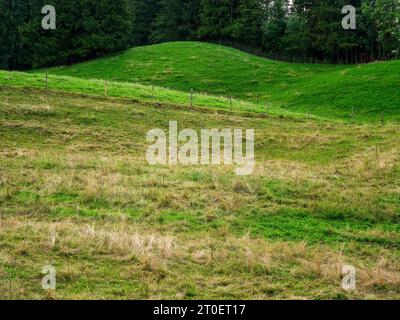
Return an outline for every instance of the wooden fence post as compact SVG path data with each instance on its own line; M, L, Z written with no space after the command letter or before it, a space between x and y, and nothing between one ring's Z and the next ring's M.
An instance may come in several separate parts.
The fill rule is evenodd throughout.
M383 127L385 124L384 112L382 112L381 117L381 123Z
M232 111L232 97L230 94L229 98L230 108L231 113Z
M193 89L191 89L190 96L190 107L193 107Z
M48 74L46 71L45 78L45 88L47 92L48 90Z
M104 82L104 93L107 98L108 92L108 82L106 79Z

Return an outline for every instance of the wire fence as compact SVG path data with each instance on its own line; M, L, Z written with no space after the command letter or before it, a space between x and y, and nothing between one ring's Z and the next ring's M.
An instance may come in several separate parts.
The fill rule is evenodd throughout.
M114 98L120 98L133 99L139 102L145 102L186 106L191 108L200 107L204 107L228 111L232 113L245 112L256 112L266 116L281 116L292 117L309 121L321 119L328 120L333 120L329 116L323 115L315 110L311 109L301 112L293 111L289 108L273 106L270 101L264 100L258 96L253 96L253 101L246 101L239 99L235 99L232 94L216 96L210 95L206 93L199 92L192 88L189 93L162 87L146 86L139 84L117 82L113 82L106 79L102 80L98 79L84 79L52 75L46 72L45 74L35 74L13 73L8 77L0 74L0 83L8 85L34 87L43 89L47 92L56 90ZM341 119L353 124L362 123L367 119L371 122L379 123L383 126L390 122L397 121L400 119L392 117L393 113L386 109L382 110L358 110L354 107L348 112L348 116L344 113L338 115L335 119Z

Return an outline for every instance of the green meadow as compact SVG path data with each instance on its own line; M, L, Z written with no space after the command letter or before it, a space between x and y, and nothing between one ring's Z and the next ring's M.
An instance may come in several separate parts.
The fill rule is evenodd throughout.
M257 57L232 49L211 44L187 42L135 48L122 53L76 65L24 73L0 71L0 299L25 299L400 299L400 159L399 136L400 61L355 66L281 63ZM170 120L178 120L179 129L226 128L254 128L256 166L252 176L236 177L233 166L151 166L145 161L147 131L156 128L167 130ZM357 290L344 291L341 285L343 265L353 265L357 271ZM57 270L57 290L45 292L41 286L44 265L53 265Z
M389 120L399 120L400 82L400 61L374 63L366 65L334 65L285 63L269 60L251 55L238 50L212 44L195 42L176 42L135 48L107 57L68 67L62 67L49 70L50 74L71 76L87 79L107 79L111 81L131 82L170 88L186 92L193 90L219 96L232 97L269 107L277 107L293 112L309 113L324 117L337 118L351 120L353 112L357 121L380 122L382 111Z

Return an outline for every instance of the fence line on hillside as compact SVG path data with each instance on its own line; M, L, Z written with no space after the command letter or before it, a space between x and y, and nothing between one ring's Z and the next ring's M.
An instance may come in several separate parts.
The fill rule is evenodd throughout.
M228 110L232 113L236 110L240 110L240 107L236 109L235 107L234 100L232 94L225 96L221 96L222 100L226 102L226 107L224 107L224 110ZM263 110L265 115L271 114L269 108L270 110L270 106L267 101L262 102L259 95L258 97L257 95L256 102L252 103L252 104L260 108L260 110ZM350 122L353 124L357 124L357 115L365 117L369 111L368 110L362 113L356 113L356 110L353 106L349 115ZM104 96L109 98L110 94L110 83L107 79L103 79L98 83L103 83ZM377 122L384 126L388 123L388 117L385 109L378 116ZM195 106L195 100L196 94L195 90L191 87L189 94L189 107L192 108ZM50 87L50 80L54 80L49 75L47 71L44 75L44 88L47 93ZM149 100L156 100L155 92L155 88L153 84L151 88L151 92L149 95ZM305 115L304 113L304 118L309 121L312 120L313 113L309 109ZM198 93L206 96L209 94L200 92ZM55 78L59 81L63 79Z

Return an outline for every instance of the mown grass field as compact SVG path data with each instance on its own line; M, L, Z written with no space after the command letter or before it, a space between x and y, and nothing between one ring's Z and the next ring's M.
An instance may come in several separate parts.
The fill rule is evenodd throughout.
M376 63L358 66L335 66L331 65L283 63L260 58L234 49L206 43L192 42L177 42L136 48L108 57L71 66L50 69L49 72L56 75L64 75L89 79L106 79L114 81L130 82L167 87L186 92L192 90L227 97L231 95L237 99L246 100L265 106L279 107L289 111L307 113L335 119L339 118L349 120L353 112L357 121L379 122L383 111L388 120L400 120L400 61Z
M279 64L213 45L188 43L186 58L193 48L219 54L225 50L237 60L234 66L227 59L225 69L245 68L258 61L269 65L269 73L278 83L271 89L237 85L232 109L226 95L234 89L234 78L224 77L222 82L195 87L196 92L205 91L210 95L195 95L193 106L189 106L188 90L198 81L185 74L188 84L168 77L153 79L154 75L147 67L163 71L159 57L151 64L118 70L113 61L143 52L141 59L150 59L154 47L136 48L122 55L50 71L48 91L44 89L44 74L0 72L0 298L9 299L364 299L400 299L400 150L396 107L384 125L374 119L389 105L396 106L396 62L357 67ZM167 129L170 120L177 120L180 129L229 128L255 128L256 167L253 176L238 177L230 166L149 166L145 159L147 131L156 128ZM373 101L374 90L360 92L348 91L345 100L374 103L373 117L364 116L350 122L340 107L341 102L332 98L343 80L324 77L322 72L352 74L358 77L367 70L369 78L381 78L380 82L363 81L358 87L380 86L380 98ZM57 290L48 292L41 288L42 268L51 264L57 269ZM357 291L344 291L341 286L343 265L353 265L357 270ZM307 97L289 98L290 90L279 91L279 75L307 88ZM267 109L254 96L245 96L252 87L255 93L270 89L271 104ZM218 75L214 67L207 70L193 63L193 68L210 78ZM290 108L288 101L303 101L307 107ZM236 79L244 84L252 74L244 71ZM330 95L331 102L325 114L321 108ZM157 50L172 48L186 44L160 45ZM169 64L183 62L167 53ZM104 77L109 79L107 98L104 89ZM312 97L317 85L326 89ZM309 119L307 114L312 106L317 112ZM241 66L239 57L248 57L248 61ZM297 77L287 68L297 68ZM96 76L89 70L99 70Z

